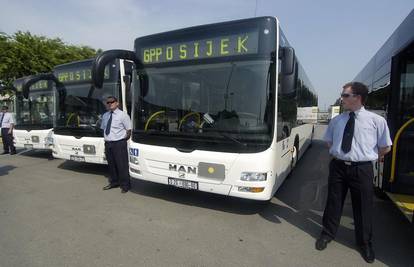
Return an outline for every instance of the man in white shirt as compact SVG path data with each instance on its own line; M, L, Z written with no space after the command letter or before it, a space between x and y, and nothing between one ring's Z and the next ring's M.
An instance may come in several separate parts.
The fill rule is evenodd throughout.
M13 132L14 122L12 114L8 112L8 108L7 106L3 106L1 110L0 117L0 122L2 139L4 151L2 154L9 154L10 152L10 155L16 154L16 150L13 143Z
M364 107L368 94L368 88L360 82L351 82L344 85L341 96L343 107L346 111L332 119L325 134L324 139L328 144L330 154L333 158L329 165L328 190L328 197L322 221L323 230L315 245L317 250L324 250L329 242L335 238L340 222L344 201L349 190L351 195L355 229L356 242L365 261L372 264L376 258L372 245L373 190L373 181L374 175L372 162L382 157L391 150L392 143L386 120L377 114L367 111Z

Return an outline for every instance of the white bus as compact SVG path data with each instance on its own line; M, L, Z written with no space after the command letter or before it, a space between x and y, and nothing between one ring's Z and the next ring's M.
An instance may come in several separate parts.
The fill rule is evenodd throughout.
M312 124L297 124L297 106L317 106L317 97L310 83L281 30L277 19L273 17L261 17L194 27L142 37L135 40L135 51L107 51L96 58L93 80L96 86L102 86L103 65L114 58L124 58L134 61L136 65L133 80L133 106L132 110L133 134L129 146L129 170L132 178L184 188L256 200L270 200L311 142L313 128Z
M91 82L91 73L93 60L91 59L56 66L53 71L54 76L58 79L57 90L57 114L52 141L52 153L55 158L92 163L107 164L104 151L104 147L103 132L100 128L101 118L106 111L106 97L113 96L117 97L120 104L121 109L128 112L128 101L125 101L128 97L131 79L132 63L122 60L114 60L108 63L104 68L104 79L103 88L95 88Z
M15 128L13 131L14 143L16 148L51 150L50 141L52 134L54 118L56 113L55 110L55 93L52 86L53 76L50 74L40 74L21 78L15 80L14 85L16 92L15 99L16 103L15 106L16 110L15 114Z

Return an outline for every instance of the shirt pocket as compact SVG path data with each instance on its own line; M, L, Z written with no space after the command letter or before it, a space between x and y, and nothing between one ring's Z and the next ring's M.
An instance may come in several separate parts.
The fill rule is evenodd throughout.
M369 150L371 149L375 149L375 148L377 144L377 132L375 128L371 127L363 126L361 127L355 131L356 133L357 142L364 148Z
M111 127L114 129L121 129L123 128L121 119L117 117L113 117L111 123Z

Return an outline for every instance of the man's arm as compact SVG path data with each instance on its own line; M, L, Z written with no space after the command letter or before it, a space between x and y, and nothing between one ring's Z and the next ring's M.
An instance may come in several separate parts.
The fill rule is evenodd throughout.
M328 149L330 149L332 145L332 142L326 142Z
M14 119L12 114L10 112L10 127L8 133L8 134L12 134L13 133L14 125Z
M380 147L379 150L379 157L382 158L383 156L391 151L391 146L386 146L388 147Z
M129 140L131 136L132 130L128 130L126 131L126 135L125 139L128 140Z

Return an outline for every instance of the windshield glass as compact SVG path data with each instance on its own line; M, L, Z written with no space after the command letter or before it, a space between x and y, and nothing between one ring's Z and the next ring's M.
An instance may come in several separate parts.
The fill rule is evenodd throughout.
M58 99L57 120L55 133L67 135L94 136L103 136L102 130L100 128L102 114L106 112L106 107L105 103L108 96L116 96L117 83L105 83L102 89L96 89L89 83L79 83L75 84L65 85L60 89L59 88Z
M256 60L254 61L247 61L174 67L146 69L147 77L146 82L136 82L142 85L135 94L134 134L133 138L135 142L176 147L183 150L192 150L196 149L217 151L248 152L265 150L270 145L272 138L273 113L270 84L270 73L271 60Z
M25 99L21 94L17 99L16 108L17 106L16 115L16 128L18 129L29 128L29 130L34 129L48 129L53 127L54 109L54 96L52 91L48 90L44 90L42 91L30 92L28 99Z

